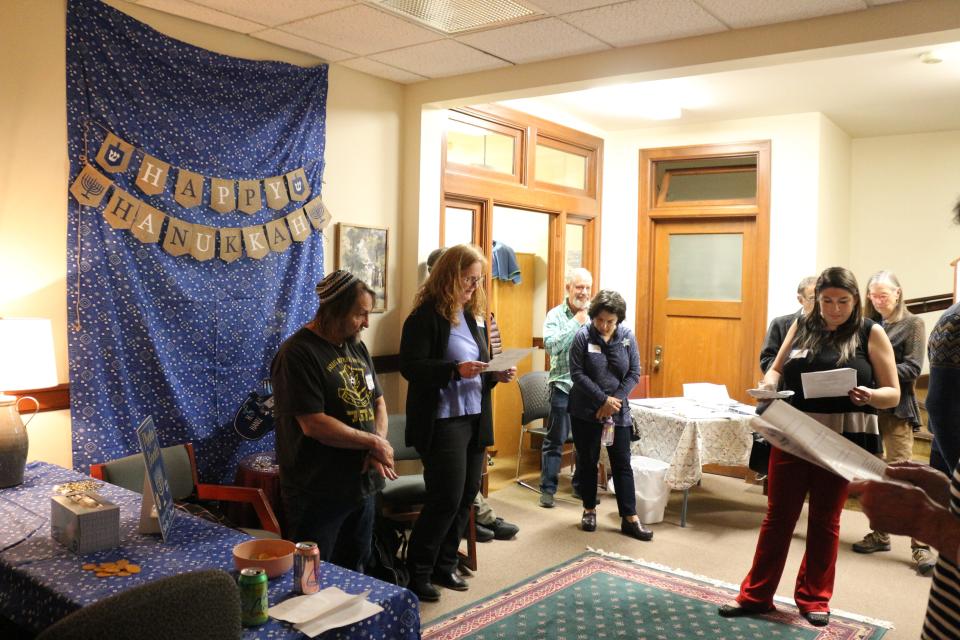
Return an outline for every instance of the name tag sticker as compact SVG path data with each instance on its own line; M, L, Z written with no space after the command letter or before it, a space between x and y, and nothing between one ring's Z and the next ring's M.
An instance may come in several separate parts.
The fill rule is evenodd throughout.
M591 343L588 343L588 353L602 353L600 345L595 344Z
M629 348L630 344L630 343L629 339L625 339L622 341L622 345L627 348Z
M368 390L372 391L375 387L374 386L374 381L373 376L371 373L367 373L366 375L365 373L365 379Z
M790 353L789 359L806 358L809 352L809 349L793 349Z

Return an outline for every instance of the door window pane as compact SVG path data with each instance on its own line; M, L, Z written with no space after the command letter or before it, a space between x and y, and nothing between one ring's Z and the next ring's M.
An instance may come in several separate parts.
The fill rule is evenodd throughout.
M448 120L449 126L447 133L447 162L476 167L512 175L514 171L515 138L514 137L455 120Z
M699 201L732 200L752 200L756 198L757 181L756 156L740 156L673 161L656 162L656 169L658 204Z
M444 246L450 247L459 244L473 243L474 213L473 209L467 209L455 207L446 207L445 211L444 228Z
M565 236L565 266L568 270L583 266L584 246L584 226L577 224L567 224Z
M741 300L743 234L671 234L669 245L669 282L668 295L670 299L687 299L737 301Z
M536 147L536 180L567 187L583 190L586 186L586 178L587 158L581 155L559 150L539 143Z

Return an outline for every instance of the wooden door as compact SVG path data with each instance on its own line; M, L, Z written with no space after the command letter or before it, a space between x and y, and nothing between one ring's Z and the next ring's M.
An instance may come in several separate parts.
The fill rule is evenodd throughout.
M516 256L523 282L516 284L511 281L493 280L489 306L495 314L500 331L503 348L530 348L533 343L533 304L535 281L535 254L517 252ZM518 384L497 384L493 393L493 407L495 438L495 450L502 455L511 456L518 450L522 404ZM517 377L532 370L532 358L527 357L518 366Z
M754 387L759 373L754 359L758 317L764 315L756 308L758 279L766 275L757 273L757 261L753 259L758 250L757 224L754 218L716 219L653 220L651 323L646 372L650 374L651 395L658 397L682 396L682 383L701 382L725 384L731 397L743 401L747 400L745 389Z

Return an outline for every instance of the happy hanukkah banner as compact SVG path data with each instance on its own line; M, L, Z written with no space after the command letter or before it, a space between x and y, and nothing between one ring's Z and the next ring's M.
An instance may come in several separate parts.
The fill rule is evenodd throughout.
M269 375L269 364L280 342L313 316L316 308L315 284L323 275L322 230L329 218L321 199L328 67L307 68L224 56L171 39L98 0L67 0L67 116L69 150L67 292L73 457L75 469L137 452L136 425L152 414L162 446L193 441L204 481L230 481L241 456L273 447L272 434L259 441L243 441L230 426L239 404Z

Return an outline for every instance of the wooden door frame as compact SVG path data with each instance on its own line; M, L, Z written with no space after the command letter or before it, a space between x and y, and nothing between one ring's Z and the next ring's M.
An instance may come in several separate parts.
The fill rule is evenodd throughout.
M744 258L752 261L755 277L752 290L743 291L743 301L754 319L754 330L750 346L743 355L744 367L748 362L756 364L766 328L766 310L768 297L770 204L770 170L771 142L767 140L727 144L713 144L647 149L640 150L639 172L636 313L636 333L643 336L643 363L653 362L653 294L655 225L657 221L731 219L753 219L756 225L757 252ZM697 202L688 208L673 203L668 207L658 207L656 201L656 162L734 156L755 154L757 161L757 190L755 203L744 203L740 201L730 204Z

